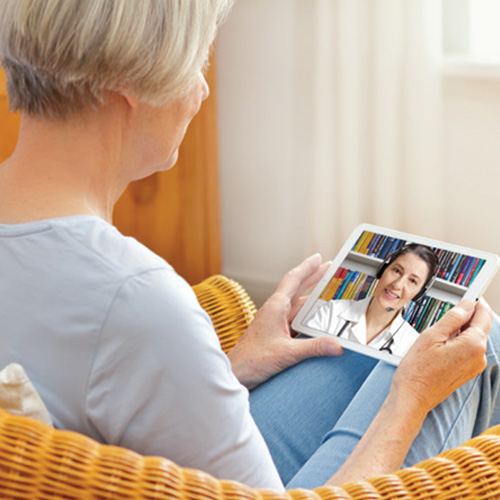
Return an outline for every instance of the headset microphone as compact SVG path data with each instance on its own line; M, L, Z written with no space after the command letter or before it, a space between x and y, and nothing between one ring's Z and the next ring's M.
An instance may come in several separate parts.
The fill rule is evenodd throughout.
M404 306L399 308L386 307L385 310L389 312L392 311L396 311L396 310L398 311L404 309Z

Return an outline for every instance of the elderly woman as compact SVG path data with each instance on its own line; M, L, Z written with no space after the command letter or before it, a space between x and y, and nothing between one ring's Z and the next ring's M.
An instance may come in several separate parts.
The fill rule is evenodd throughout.
M209 91L202 72L219 23L230 7L230 0L2 0L0 7L0 57L7 74L10 107L23 113L20 135L15 153L0 168L0 314L2 330L1 366L15 360L24 366L50 411L56 426L80 431L100 441L127 446L142 453L164 455L182 465L204 469L220 477L236 479L258 487L280 488L284 486L250 411L247 388L265 388L287 383L278 373L309 357L342 353L334 339L295 340L290 336L289 323L301 303L300 294L325 272L317 255L290 271L228 358L221 351L213 328L190 288L167 263L132 239L122 236L111 224L113 206L129 182L173 166L186 128ZM399 468L428 411L485 368L485 346L492 315L486 304L463 303L419 339L398 369L387 392L371 397L384 405L357 447L333 482ZM329 408L338 397L311 383L310 390L316 390L317 405ZM322 368L335 372L337 366L359 367L342 355ZM270 416L256 409L261 425L274 419L273 411L286 412L266 402ZM338 468L334 459L324 461L331 475ZM311 418L315 408L303 406Z

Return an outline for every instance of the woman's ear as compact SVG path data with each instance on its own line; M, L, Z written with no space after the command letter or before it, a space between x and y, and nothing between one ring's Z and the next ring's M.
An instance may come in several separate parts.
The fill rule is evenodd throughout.
M139 100L133 95L129 92L124 90L120 90L118 93L124 98L126 102L132 109L136 109L137 108L139 104Z

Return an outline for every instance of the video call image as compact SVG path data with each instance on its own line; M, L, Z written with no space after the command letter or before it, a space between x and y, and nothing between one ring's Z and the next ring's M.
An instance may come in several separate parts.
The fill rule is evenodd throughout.
M435 290L451 287L458 296L463 295L484 265L485 260L451 251L410 242L380 234L364 231L354 245L343 263L335 272L320 294L316 302L304 321L306 326L402 357L411 346L420 333L440 319L456 302L445 300Z

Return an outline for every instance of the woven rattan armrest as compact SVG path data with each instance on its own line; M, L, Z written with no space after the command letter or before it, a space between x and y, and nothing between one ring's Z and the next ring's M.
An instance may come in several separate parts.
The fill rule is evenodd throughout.
M64 499L69 500L154 500L210 500L347 499L425 499L444 500L500 498L500 427L496 427L461 446L411 468L392 474L357 483L350 483L341 487L323 487L313 490L291 490L285 493L253 489L232 481L221 481L203 472L179 467L167 459L156 457L145 457L124 448L100 444L78 433L53 429L40 422L24 417L13 416L0 409L0 498L18 500Z
M192 287L202 307L207 311L211 318L215 329L219 337L222 348L226 353L232 348L253 319L256 313L256 308L252 300L243 288L236 282L222 275L217 275L209 278L197 285Z

